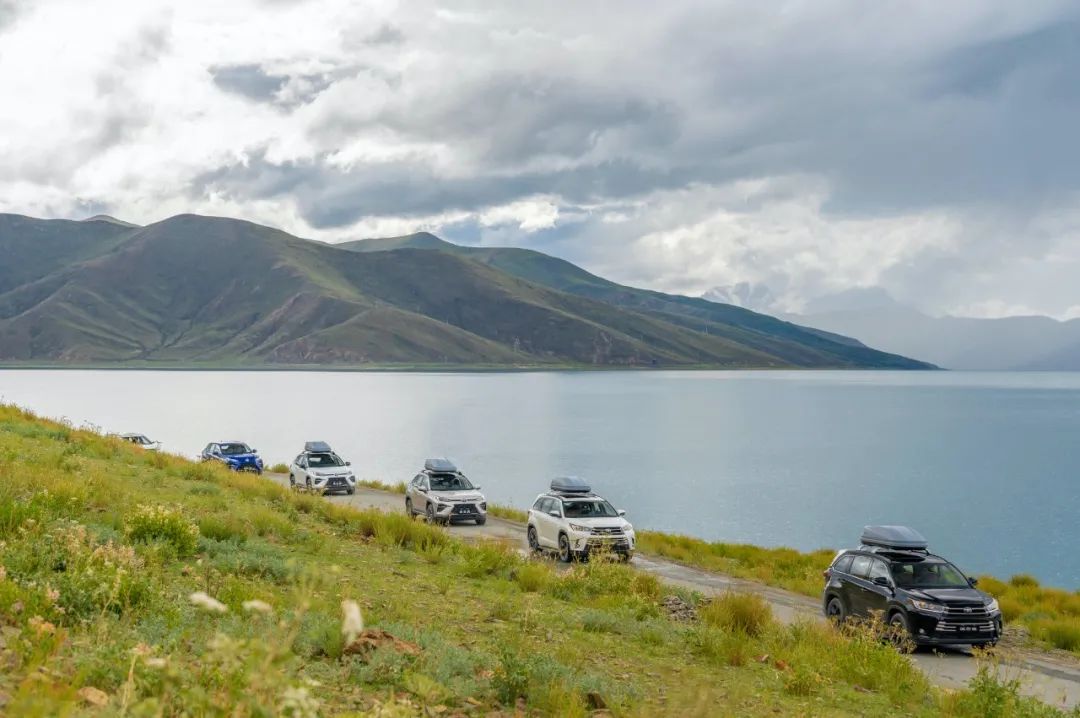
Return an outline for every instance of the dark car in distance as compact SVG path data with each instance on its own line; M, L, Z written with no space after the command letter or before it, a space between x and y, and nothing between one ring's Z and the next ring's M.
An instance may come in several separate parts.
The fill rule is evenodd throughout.
M916 646L951 645L994 646L1002 634L1002 618L997 600L976 588L977 580L968 577L949 561L928 551L926 541L917 531L901 526L869 526L864 529L859 548L841 551L824 574L823 609L829 619L840 622L850 617L868 618L877 613L890 629L909 636Z

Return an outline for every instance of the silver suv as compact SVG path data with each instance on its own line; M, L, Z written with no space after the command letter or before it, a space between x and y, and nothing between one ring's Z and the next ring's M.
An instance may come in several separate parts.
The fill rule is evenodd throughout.
M566 563L575 558L587 558L590 553L600 550L613 552L625 561L631 560L635 548L636 538L633 526L624 518L626 511L614 509L608 501L592 492L588 484L574 477L564 477L553 480L549 491L538 496L529 512L527 533L529 548L536 553L549 548L557 551L560 559Z
M473 521L478 525L486 524L487 504L485 497L453 463L446 459L427 459L423 470L412 479L406 488L405 509L409 516L424 515L430 523L448 524L452 522Z

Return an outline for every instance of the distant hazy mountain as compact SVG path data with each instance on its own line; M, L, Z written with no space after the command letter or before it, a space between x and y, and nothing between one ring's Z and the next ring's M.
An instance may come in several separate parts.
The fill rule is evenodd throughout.
M735 307L623 287L550 256L518 249L467 249L425 234L337 246L301 239L275 229L233 219L182 215L140 228L106 216L79 222L0 215L0 362L150 362L236 364L482 364L505 365L584 364L604 366L859 367L925 368L925 364L868 348L858 343Z
M930 316L897 302L882 290L854 290L809 302L804 312L786 318L808 326L853 337L882 350L921 358L944 368L975 370L1080 370L1080 319L1064 322L1041 316L1014 317L991 319Z
M703 299L715 302L729 304L761 312L774 312L777 307L777 298L766 285L742 282L732 285L714 287L701 295Z

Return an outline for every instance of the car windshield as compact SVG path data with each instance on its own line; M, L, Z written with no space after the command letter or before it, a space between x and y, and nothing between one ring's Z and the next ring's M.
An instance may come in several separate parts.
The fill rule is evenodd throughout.
M123 437L123 438L132 443L143 445L151 443L149 439L142 435L130 435Z
M943 561L927 560L909 563L892 563L891 570L894 580L899 587L906 588L956 588L965 587L969 585L965 576L953 565Z
M314 468L339 467L345 464L339 457L334 454L310 454L308 457L308 466Z
M470 481L464 475L458 474L436 474L430 476L430 489L433 491L444 491L469 490L474 488Z
M251 453L251 449L246 444L240 443L228 443L220 445L220 451L222 455L229 456Z
M614 517L619 514L607 501L600 499L590 499L586 500L563 500L564 514L566 518Z

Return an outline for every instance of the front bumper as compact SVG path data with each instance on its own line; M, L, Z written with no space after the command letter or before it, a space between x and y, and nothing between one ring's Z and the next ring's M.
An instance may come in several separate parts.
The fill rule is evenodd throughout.
M316 481L314 484L315 489L327 493L347 493L355 491L356 483L355 478L351 481L346 477L328 477L321 481Z
M577 553L586 555L590 553L608 551L620 554L631 554L635 548L635 537L631 534L626 534L610 536L599 536L592 534L586 534L575 532L570 535L571 549Z
M909 611L908 616L913 639L917 645L966 645L997 642L1002 634L1002 618L1000 613L994 615L967 617L945 616Z
M438 504L436 508L436 516L441 520L449 522L474 521L477 519L486 519L487 513L486 502L461 502L450 504Z

